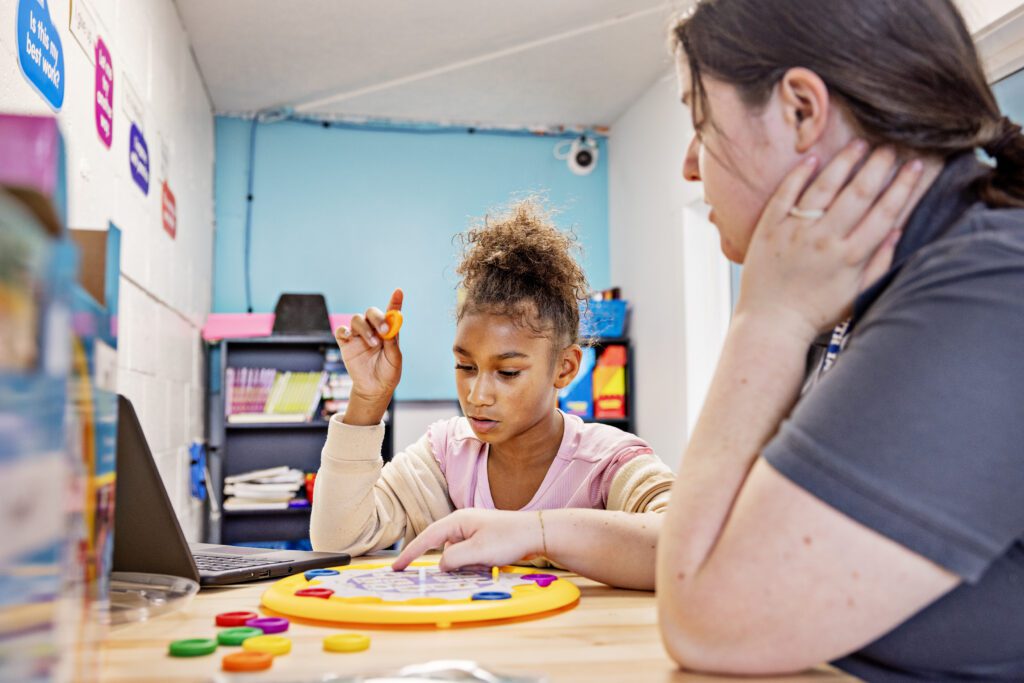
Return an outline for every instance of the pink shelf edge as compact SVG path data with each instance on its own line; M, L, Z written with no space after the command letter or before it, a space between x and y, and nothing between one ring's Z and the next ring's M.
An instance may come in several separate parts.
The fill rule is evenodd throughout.
M275 317L273 313L210 313L202 330L202 338L207 341L213 341L228 338L247 338L271 336ZM334 313L329 315L332 331L340 326L349 324L353 314Z

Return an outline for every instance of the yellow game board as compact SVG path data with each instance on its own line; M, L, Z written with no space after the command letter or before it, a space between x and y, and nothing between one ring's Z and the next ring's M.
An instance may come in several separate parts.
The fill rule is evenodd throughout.
M581 596L578 587L569 581L535 569L510 566L500 567L497 578L488 570L439 571L437 561L417 561L403 572L394 572L389 563L336 567L329 570L317 570L279 580L263 594L261 602L264 607L284 615L324 621L389 625L399 624L449 626L455 623L478 622L540 614L574 604Z

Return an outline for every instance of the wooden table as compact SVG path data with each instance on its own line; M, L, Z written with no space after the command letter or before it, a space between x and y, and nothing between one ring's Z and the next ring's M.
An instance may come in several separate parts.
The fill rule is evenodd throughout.
M405 665L443 659L473 660L496 673L545 675L551 683L607 683L723 681L728 679L680 672L664 652L657 627L654 593L615 589L568 573L559 573L578 584L583 594L577 606L549 617L485 626L430 630L390 630L361 627L357 629L329 628L293 622L288 634L294 646L290 654L276 658L272 669L259 673L257 681L320 681L325 674L337 675L391 671ZM185 609L141 623L113 627L99 650L103 682L144 681L209 681L219 674L222 655L236 648L221 648L211 656L184 659L167 656L169 642L183 638L212 637L219 629L213 624L216 613L242 610L257 611L261 594L272 582L267 581L201 591ZM326 634L353 629L372 637L370 650L351 654L326 653L321 642ZM771 680L828 681L852 680L831 669L824 668L798 676ZM379 557L355 559L354 564L382 561Z

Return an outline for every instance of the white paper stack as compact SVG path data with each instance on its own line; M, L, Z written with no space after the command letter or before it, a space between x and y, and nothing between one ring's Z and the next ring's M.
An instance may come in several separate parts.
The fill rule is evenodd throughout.
M262 510L287 509L304 483L306 477L302 471L283 466L224 477L224 492L225 498L223 506L225 510Z

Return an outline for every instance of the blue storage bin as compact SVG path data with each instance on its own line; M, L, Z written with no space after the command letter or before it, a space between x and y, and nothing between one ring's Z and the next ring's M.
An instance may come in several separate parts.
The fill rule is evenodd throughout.
M618 300L588 301L589 306L581 304L580 334L585 338L589 337L604 338L615 338L624 336L625 330L628 306L628 300Z

